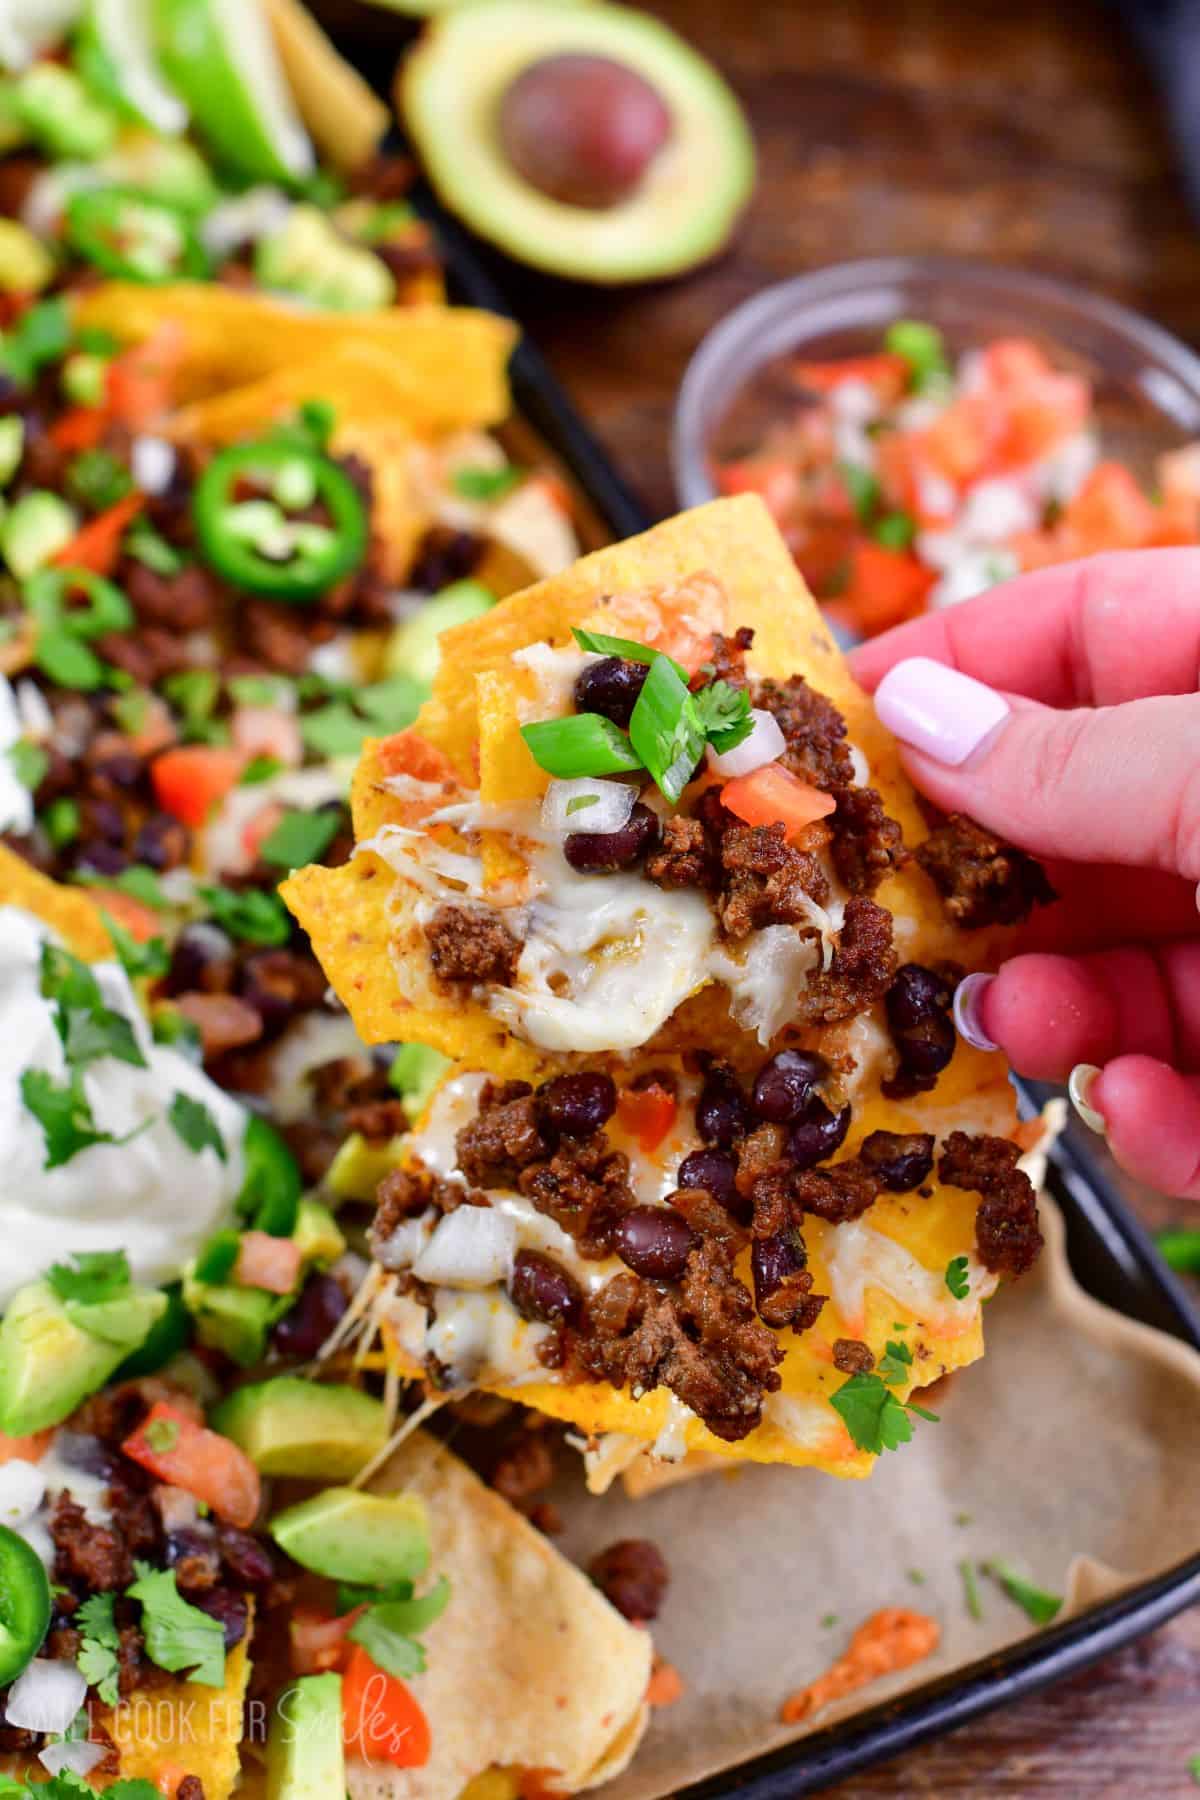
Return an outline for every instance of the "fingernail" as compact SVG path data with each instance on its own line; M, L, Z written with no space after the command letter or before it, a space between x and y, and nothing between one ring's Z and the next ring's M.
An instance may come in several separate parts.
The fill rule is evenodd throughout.
M983 996L995 979L995 975L985 972L977 972L967 976L955 989L953 1007L953 1017L960 1037L971 1046L982 1051L995 1051L1000 1047L990 1038L981 1023L981 1011Z
M995 691L963 673L921 656L903 661L891 669L877 688L875 699L876 713L885 726L905 743L948 766L956 767L964 763L1011 711L1007 701Z
M1091 1103L1089 1096L1096 1080L1101 1073L1101 1069L1095 1065L1083 1063L1072 1068L1068 1082L1068 1094L1078 1116L1089 1129L1103 1137L1107 1137L1107 1123L1102 1113Z

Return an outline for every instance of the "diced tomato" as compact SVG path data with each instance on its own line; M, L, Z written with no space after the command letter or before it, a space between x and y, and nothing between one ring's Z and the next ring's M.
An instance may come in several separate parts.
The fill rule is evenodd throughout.
M48 435L55 446L66 453L80 452L95 447L103 434L108 416L103 408L77 407L66 412L50 426Z
M778 520L785 518L796 500L798 485L797 473L787 460L763 457L747 459L715 466L714 473L717 487L724 496L755 492L761 496L774 517Z
M162 1481L189 1491L210 1506L220 1519L247 1530L256 1520L261 1504L261 1485L257 1469L247 1455L228 1438L194 1422L181 1409L161 1401L154 1404L139 1428L121 1444L122 1452Z
M147 499L141 493L132 492L90 521L50 560L58 566L84 568L100 576L111 576L119 557L122 538L129 524L144 508Z
M623 1090L618 1102L617 1117L622 1128L632 1137L636 1138L642 1151L650 1155L662 1142L671 1130L677 1116L678 1104L674 1094L656 1082L642 1088Z
M1156 465L1157 480L1165 499L1183 498L1200 503L1200 443L1193 442L1176 451L1165 453L1157 458Z
M162 921L154 909L121 890L99 886L93 890L93 897L97 905L142 944L163 935Z
M850 578L840 602L846 616L862 634L869 636L890 628L919 613L935 577L911 552L892 550L865 538L855 547L851 560Z
M835 801L831 796L801 780L777 763L771 763L725 783L721 790L721 800L728 809L749 825L784 824L787 838L795 837L816 821L835 811Z
M794 557L807 583L819 599L841 592L850 578L852 553L858 536L857 531L845 524L819 522L790 542Z
M442 750L411 729L407 729L380 740L376 755L386 775L408 775L415 779L432 783L456 782L457 776L455 766Z
M713 653L713 633L703 620L684 613L668 614L664 619L662 630L651 640L653 648L674 660L692 675L705 663L710 661Z
M914 434L914 445L919 444L921 455L934 471L959 486L976 478L986 467L1002 422L994 402L985 394L962 394L948 406L921 432Z
M235 785L246 761L244 753L231 747L198 744L172 748L156 758L151 765L151 777L157 799L163 809L192 828L203 825L214 807Z
M0 1433L0 1465L16 1460L38 1462L45 1453L54 1434L51 1429L27 1436L15 1437Z
M343 1734L346 1748L368 1761L381 1760L399 1768L423 1767L429 1759L432 1736L424 1713L406 1684L379 1668L359 1645L353 1646L342 1678Z
M237 1285L256 1288L281 1295L288 1295L298 1286L303 1258L300 1245L293 1239L280 1237L258 1230L247 1230L241 1234L239 1252L232 1277Z
M1006 409L1006 416L992 455L992 465L999 470L1022 468L1044 456L1057 445L1080 430L1086 420L1090 405L1090 393L1086 382L1082 378L1068 374L1048 374L1034 387L1013 397Z
M296 717L275 707L241 705L235 708L230 723L233 744L248 757L271 756L289 768L299 766L303 759L303 745Z
M884 352L824 361L798 361L792 365L792 373L801 386L815 393L828 394L847 381L860 382L874 389L882 400L889 403L898 400L905 393L909 377L909 366L903 357L891 352Z
M289 1621L290 1658L294 1672L300 1675L319 1673L340 1668L346 1659L349 1648L348 1631L353 1623L366 1608L360 1606L338 1617L331 1617L313 1608L300 1607L291 1614Z
M1155 528L1155 512L1130 472L1120 463L1105 460L1095 467L1065 509L1059 528L1066 552L1077 557L1111 549L1134 548L1145 543Z
M671 1705L678 1701L684 1693L684 1683L676 1667L664 1659L656 1657L645 1695L646 1703L652 1707L661 1707Z
M1024 338L995 339L982 353L982 366L988 385L1001 390L1009 390L1030 385L1051 372L1051 365L1042 350L1032 341Z
M166 321L145 342L130 347L111 361L106 372L106 398L109 413L114 420L133 430L144 429L160 421L171 409L175 371L181 358L184 346L184 334L177 324Z
M173 1800L177 1796L182 1785L188 1778L188 1772L184 1766L172 1761L157 1764L154 1784L158 1792L168 1800Z

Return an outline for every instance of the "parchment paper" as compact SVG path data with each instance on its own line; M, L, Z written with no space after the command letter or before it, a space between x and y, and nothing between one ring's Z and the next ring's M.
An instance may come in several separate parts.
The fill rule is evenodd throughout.
M982 1621L969 1617L958 1563L1001 1557L1079 1610L1127 1583L1162 1571L1200 1547L1200 1354L1100 1306L1078 1288L1067 1270L1060 1216L1043 1197L1047 1252L1032 1275L1002 1291L986 1310L988 1354L931 1403L941 1423L916 1423L914 1442L882 1458L869 1481L844 1483L815 1471L759 1467L705 1475L633 1501L617 1486L602 1498L584 1495L579 1483L558 1498L567 1522L560 1546L581 1562L620 1537L651 1538L667 1557L673 1579L653 1638L686 1683L683 1698L656 1714L631 1769L603 1792L607 1800L648 1800L942 1676L1037 1630L996 1585L981 1576ZM779 1705L844 1651L855 1625L884 1606L911 1606L937 1617L942 1633L939 1650L920 1666L865 1688L798 1728L778 1725Z

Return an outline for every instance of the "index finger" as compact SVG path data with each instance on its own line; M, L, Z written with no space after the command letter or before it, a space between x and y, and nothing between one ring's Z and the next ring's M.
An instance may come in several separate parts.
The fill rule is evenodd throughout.
M1200 686L1200 549L1173 548L1108 554L1031 573L965 602L903 625L854 651L851 661L857 680L871 692L891 667L904 659L921 655L948 664L999 689L1057 707L1113 705L1150 695L1191 694Z

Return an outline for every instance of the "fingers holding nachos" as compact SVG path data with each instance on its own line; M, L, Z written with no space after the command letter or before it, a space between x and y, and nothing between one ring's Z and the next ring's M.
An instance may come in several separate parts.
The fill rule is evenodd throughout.
M997 953L998 932L1050 893L1037 866L981 839L958 866L974 892L970 931L927 874L947 830L975 844L968 824L927 825L868 702L856 689L764 510L753 499L718 502L591 558L449 634L432 696L408 732L366 746L354 787L355 856L339 870L299 870L282 890L365 1039L426 1043L456 1063L381 1189L372 1245L392 1277L383 1328L398 1366L444 1387L487 1386L573 1423L592 1441L612 1432L670 1459L695 1451L865 1475L877 1455L911 1437L915 1390L982 1353L981 1306L1001 1278L1026 1269L1040 1246L1033 1189L1018 1167L1014 1099L1002 1062L957 1040L951 1014L955 984Z

